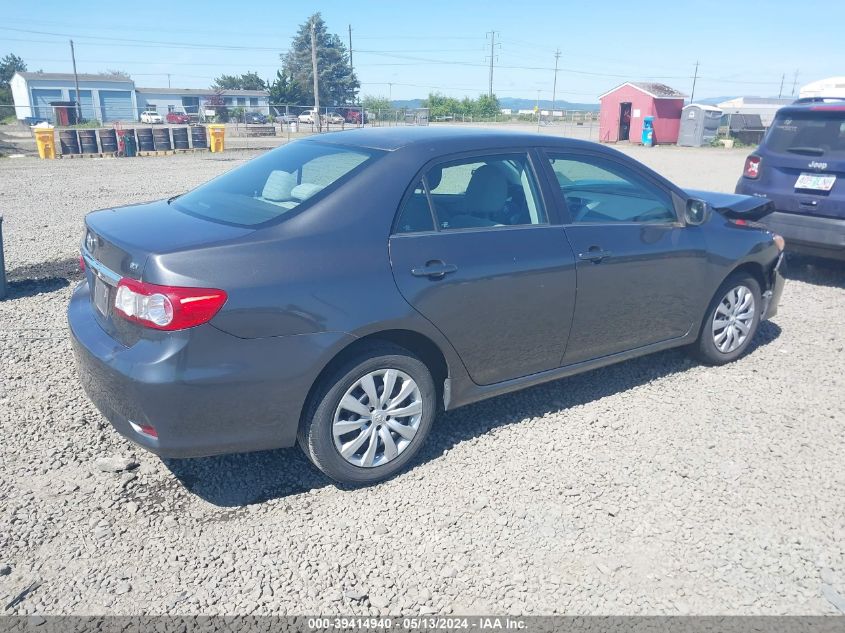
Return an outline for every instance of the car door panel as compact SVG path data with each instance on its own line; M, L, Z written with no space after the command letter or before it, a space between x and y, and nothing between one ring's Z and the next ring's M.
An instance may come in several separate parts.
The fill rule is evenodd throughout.
M570 365L684 336L697 321L696 311L700 308L700 296L706 283L706 246L701 228L685 226L676 216L672 193L638 169L637 163L624 159L614 160L589 154L549 153L543 163L547 170L547 182L553 185L560 216L567 219L565 232L576 258L577 290L576 304L568 343L561 365ZM623 221L626 211L633 217L652 217L652 207L662 205L667 217L662 221ZM554 173L552 160L583 164L583 168L564 174ZM590 208L576 208L586 202Z
M697 228L674 225L625 224L583 225L572 224L566 227L566 233L577 258L577 299L570 337L563 364L567 365L667 340L685 335L696 321L695 312L700 303L699 295L705 282L706 268L703 236ZM600 250L605 256L600 260L588 259L591 249Z
M395 235L390 240L390 255L397 286L406 300L441 331L460 355L473 381L485 385L556 368L564 351L575 302L575 261L562 227L546 225ZM450 268L449 272L425 277L423 270L441 271L440 265Z

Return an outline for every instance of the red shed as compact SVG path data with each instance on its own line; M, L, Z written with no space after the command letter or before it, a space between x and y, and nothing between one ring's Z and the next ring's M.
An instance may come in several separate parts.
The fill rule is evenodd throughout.
M630 141L640 143L644 116L654 116L654 144L673 144L677 142L684 99L685 95L665 84L645 82L627 82L599 96L600 104L600 142Z

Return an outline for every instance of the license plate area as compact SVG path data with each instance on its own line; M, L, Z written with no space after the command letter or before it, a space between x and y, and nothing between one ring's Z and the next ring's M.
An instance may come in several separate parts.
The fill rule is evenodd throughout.
M96 309L101 315L105 317L109 316L110 297L111 289L109 285L97 276L95 274L94 279L94 283L93 302Z
M801 173L795 183L795 189L801 189L828 192L831 190L838 176L830 174Z

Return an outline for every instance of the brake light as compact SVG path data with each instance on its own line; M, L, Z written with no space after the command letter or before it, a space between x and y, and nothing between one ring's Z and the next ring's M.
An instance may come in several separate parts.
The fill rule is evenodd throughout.
M758 178L761 160L759 156L752 155L747 157L745 164L743 175L747 178L754 179Z
M218 289L162 286L124 278L119 282L114 304L115 312L127 320L155 329L171 331L184 329L200 325L210 320L219 310L227 300L226 292Z

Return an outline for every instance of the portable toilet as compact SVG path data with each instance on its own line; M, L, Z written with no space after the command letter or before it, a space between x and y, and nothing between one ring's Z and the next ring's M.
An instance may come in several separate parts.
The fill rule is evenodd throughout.
M713 106L698 104L691 104L683 107L677 146L698 147L709 144L716 138L718 131L722 114L722 110Z

